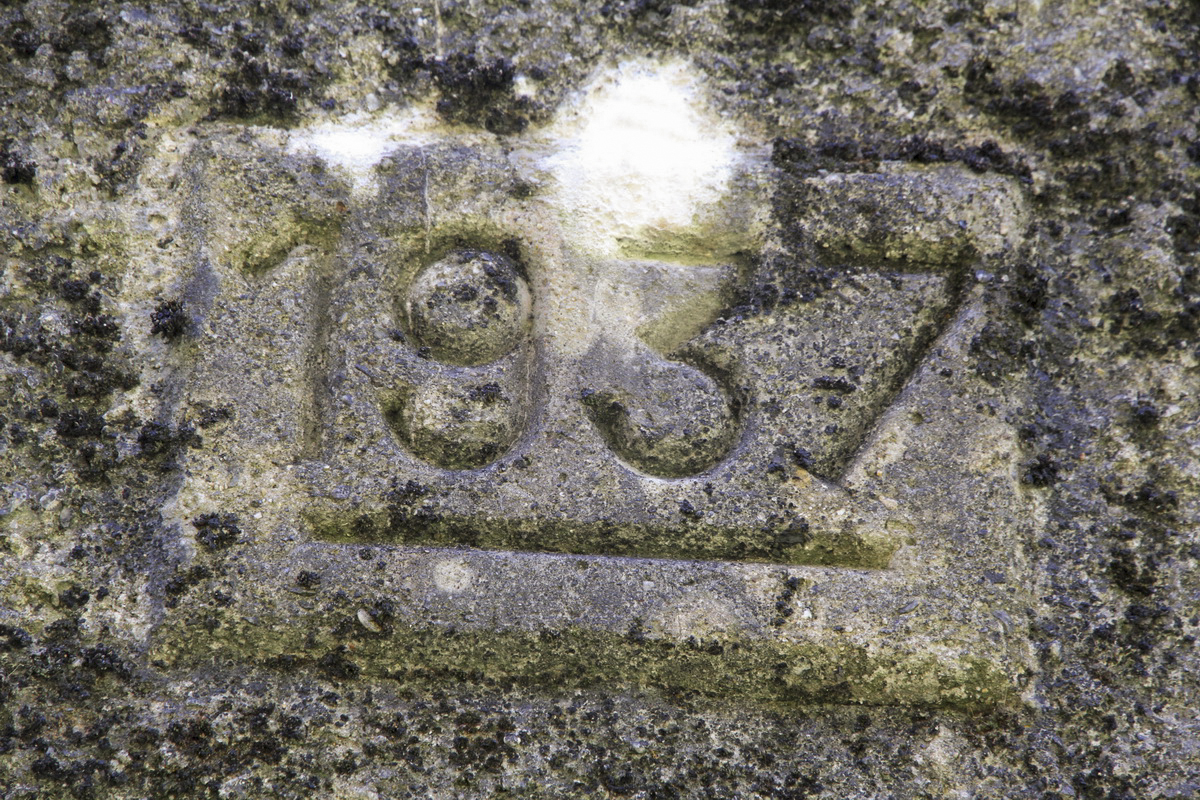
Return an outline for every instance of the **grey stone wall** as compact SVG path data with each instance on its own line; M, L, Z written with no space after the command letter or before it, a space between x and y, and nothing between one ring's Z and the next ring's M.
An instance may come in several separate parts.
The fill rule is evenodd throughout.
M1200 605L1200 196L1200 14L1192 3L655 3L267 2L250 3L27 3L0 6L0 789L8 798L337 797L1185 798L1200 795Z

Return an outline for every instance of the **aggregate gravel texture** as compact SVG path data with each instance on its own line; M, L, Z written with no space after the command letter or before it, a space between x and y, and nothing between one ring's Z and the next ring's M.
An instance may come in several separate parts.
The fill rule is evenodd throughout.
M567 3L411 2L100 3L0 3L0 485L0 798L339 797L1184 798L1200 796L1200 490L1200 7L1183 3L829 3L764 1ZM290 609L326 597L330 610L311 652L269 651L269 632L236 643L254 571L242 556L275 508L250 504L246 491L211 496L181 517L180 487L231 452L247 481L280 481L279 442L320 438L302 397L295 418L275 418L255 385L242 387L242 403L205 405L188 387L203 346L224 325L303 344L301 277L258 318L207 311L217 282L181 284L174 270L203 226L244 266L248 288L233 311L254 307L259 289L303 271L341 231L348 189L298 154L255 158L246 125L280 139L297 126L429 101L437 122L498 148L539 131L597 70L630 59L675 59L695 65L718 112L762 141L775 240L783 252L804 250L823 221L809 206L827 174L861 176L848 192L894 170L947 170L1020 186L1027 203L1015 250L956 279L981 312L954 368L1011 401L1013 484L1030 516L1010 526L1020 571L983 571L969 597L1008 596L992 622L1030 648L1018 700L999 704L870 702L845 685L784 697L704 690L703 675L660 681L660 630L631 627L612 646L550 632L492 646L476 632L435 637L403 626L404 603L364 602L312 563L288 571ZM817 267L787 285L753 278L729 308L753 321L828 287L832 277ZM887 259L905 231L828 239L832 258ZM672 651L668 664L735 664L735 654L699 637ZM202 175L225 164L224 180L260 187L254 207L232 205ZM476 550L434 572L436 587L452 594L470 583ZM867 230L876 212L860 197L836 229ZM924 261L958 260L962 243L947 233ZM782 580L776 602L791 610L808 586ZM292 365L266 361L254 367L286 388ZM372 658L395 635L412 657ZM392 488L408 503L424 489L403 484ZM496 193L519 198L529 187L496 184ZM852 397L831 375L822 392ZM813 467L796 452L785 469Z

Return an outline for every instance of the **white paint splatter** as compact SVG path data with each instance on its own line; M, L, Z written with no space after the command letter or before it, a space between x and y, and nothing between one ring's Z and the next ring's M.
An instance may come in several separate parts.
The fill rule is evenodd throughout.
M728 124L705 106L701 84L689 65L679 60L665 63L630 62L600 74L590 83L577 104L565 109L546 132L549 153L541 164L553 174L552 201L562 210L564 222L573 232L572 244L597 255L615 254L621 240L689 228L700 208L718 201L728 187L738 157L734 132Z
M432 143L445 136L444 128L431 108L426 106L414 106L375 115L357 114L349 115L335 123L327 123L299 129L290 133L288 151L310 153L316 155L335 168L341 170L349 177L356 192L363 192L373 188L375 175L374 168L388 153L400 146Z
M606 257L618 251L621 242L690 230L699 211L718 202L726 192L739 157L734 129L705 105L702 83L690 65L682 61L659 63L635 60L603 71L542 131L532 131L513 144L536 164L534 172L547 171L554 184L547 198L558 209L576 250ZM425 145L453 138L472 138L472 134L444 124L428 101L417 106L375 114L352 114L334 123L315 124L289 133L288 150L315 154L348 176L358 193L374 187L375 166L391 151L401 146ZM520 94L532 94L535 87L523 80L517 88Z

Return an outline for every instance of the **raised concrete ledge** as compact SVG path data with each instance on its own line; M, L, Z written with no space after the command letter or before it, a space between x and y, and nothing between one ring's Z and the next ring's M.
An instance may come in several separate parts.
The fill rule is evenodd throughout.
M1007 612L962 605L956 593L887 573L720 563L499 553L457 550L318 545L297 546L285 568L229 564L241 591L237 612L209 609L171 612L156 636L154 657L179 668L215 658L363 673L409 680L464 680L484 686L566 687L639 685L699 696L777 703L864 703L982 710L1019 705L1030 674L1023 663L1021 638Z

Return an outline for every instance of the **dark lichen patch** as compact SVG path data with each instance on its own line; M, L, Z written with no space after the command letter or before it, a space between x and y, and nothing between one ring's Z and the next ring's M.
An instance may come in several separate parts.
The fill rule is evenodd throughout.
M202 429L208 429L229 421L234 418L234 410L228 406L213 406L206 404L195 404L194 409L194 416L195 424Z
M816 2L809 0L794 2L787 0L735 0L729 4L728 18L732 24L746 31L774 38L783 38L799 32L803 32L820 23L845 24L853 17L854 5L847 2Z
M58 599L61 606L67 609L76 610L84 607L91 598L91 594L85 589L77 585L73 585L59 593Z
M64 53L83 52L103 63L108 48L112 43L112 30L109 21L102 12L82 7L71 9L65 16L61 25L48 37L55 50Z
M528 126L529 100L514 93L514 70L511 62L503 58L479 60L473 53L454 53L444 58L427 62L434 83L441 95L436 107L438 114L448 121L480 127L498 135L510 135L522 132Z
M99 435L104 430L104 420L99 414L71 407L60 414L54 431L61 437L72 438L90 437Z
M1123 591L1136 596L1148 596L1154 592L1158 560L1152 557L1144 561L1132 550L1126 547L1117 547L1110 550L1111 559L1108 570L1115 585Z
M247 20L241 20L229 26L217 28L195 23L185 26L183 32L187 41L226 57L223 62L228 64L209 115L210 119L224 118L271 121L277 124L289 124L296 121L302 102L316 99L328 79L327 71L317 69L308 56L308 45L304 36L296 32L288 32L276 19L259 26Z
M37 173L37 165L27 157L22 155L11 140L0 141L0 180L8 184L20 184L32 186Z
M797 591L805 583L801 578L790 576L783 581L783 589L777 597L774 606L776 614L772 619L771 624L775 627L782 627L795 612L793 601Z
M279 121L289 121L296 113L300 96L311 89L311 85L305 77L274 70L256 59L248 58L226 76L227 84L220 94L212 117L229 117L241 119L264 117Z
M930 140L918 135L907 138L892 148L883 150L885 160L925 164L952 163L963 163L974 173L994 173L1013 176L1030 181L1030 169L1022 160L1003 150L993 140L987 140L979 145L953 146L934 140Z
M1123 351L1141 356L1154 354L1159 356L1188 350L1200 325L1200 288L1196 281L1197 269L1187 266L1177 277L1172 291L1166 297L1160 292L1142 294L1147 289L1130 286L1116 290L1102 299L1101 308L1107 321L1107 329L1122 346Z
M820 390L832 392L838 394L848 394L854 392L858 387L842 376L821 376L813 380L813 387Z
M1003 379L1021 368L1030 351L1030 343L1013 327L1004 323L988 322L979 333L972 338L969 350L972 359L971 366L982 379L994 386L999 385Z
M1156 404L1149 398L1140 396L1131 404L1130 413L1131 420L1136 427L1143 429L1151 429L1157 426L1161 419L1162 413Z
M1114 333L1120 333L1124 330L1140 328L1154 325L1161 321L1161 315L1147 308L1138 289L1130 287L1115 293L1109 297L1107 302L1112 320L1110 330Z
M27 22L22 21L11 24L8 30L8 35L4 38L4 42L20 59L27 59L35 55L39 46L43 43L42 37L29 26Z
M238 542L242 533L237 515L229 513L219 513L215 512L201 515L192 520L192 526L197 530L196 541L209 551L215 551L227 548Z
M18 286L46 294L45 303L38 308L12 296L0 305L0 353L7 353L17 365L48 373L48 379L39 383L37 396L27 397L24 393L4 399L4 405L26 422L8 424L8 441L22 447L31 459L71 453L77 473L99 481L117 460L110 435L117 433L118 424L108 425L102 416L113 393L134 387L138 381L117 349L121 332L117 319L100 311L105 301L103 276L97 271L80 270L74 260L60 256L50 256L18 276ZM43 431L51 433L58 446L45 452Z
M657 22L670 15L675 7L694 7L698 0L615 0L610 2L604 2L599 9L599 13L605 20L617 25L633 22Z
M988 112L1010 126L1015 134L1023 136L1066 130L1077 130L1086 126L1091 121L1091 115L1084 106L1083 99L1073 90L1054 95L1033 79L1023 78L1007 81L997 77L995 65L986 57L976 56L963 69L963 93L968 102L982 107Z
M163 589L166 598L164 604L168 609L177 607L182 596L186 594L194 587L213 577L212 571L206 566L202 564L197 564L186 570L178 570L164 582Z
M302 570L297 573L295 581L296 585L302 589L311 590L315 589L321 585L322 579L318 573L308 570Z
M29 633L19 627L7 625L0 625L0 651L8 651L24 649L28 647L33 640Z
M1192 255L1200 252L1200 195L1181 198L1180 205L1181 213L1170 216L1166 224L1166 232L1170 235L1175 251L1182 256Z
M108 154L91 159L91 164L99 179L98 185L107 190L110 197L115 198L131 186L139 173L149 151L144 142L149 137L147 126L144 122L138 121L133 123L126 135L114 145Z
M348 649L344 644L321 656L316 662L316 667L328 678L335 681L343 681L352 680L360 675L361 667L347 656Z
M1029 260L1021 259L1013 270L1006 288L1009 297L1008 310L1026 327L1035 327L1047 303L1049 284L1045 266L1036 264Z
M169 341L177 338L185 332L189 319L182 300L175 299L161 301L150 315L151 327L150 331L151 335L158 335Z
M1031 486L1044 488L1054 485L1059 479L1060 466L1051 455L1043 453L1038 456L1031 462L1026 465L1022 474L1022 482Z
M1122 223L1121 203L1135 193L1157 193L1166 186L1144 181L1147 174L1139 165L1162 149L1166 141L1157 123L1142 125L1131 121L1130 107L1153 102L1151 98L1167 89L1162 82L1143 74L1125 81L1124 72L1115 61L1106 75L1111 79L1089 87L1051 89L1039 82L1042 76L994 51L976 53L961 73L964 88L963 99L1020 138L1027 147L1039 148L1054 161L1055 178L1045 197L1062 194L1090 209L1103 227L1119 227ZM1094 205L1100 199L1111 206L1107 210Z
M467 400L474 402L480 402L486 404L491 404L503 398L503 392L501 387L496 382L490 382L472 387L467 394Z
M169 424L151 421L143 424L138 431L136 440L141 450L140 455L147 459L163 458L168 459L178 455L184 448L201 446L204 442L191 422L180 423L177 427ZM169 464L163 467L170 468Z
M46 17L32 14L20 15L15 19L10 16L5 22L5 34L0 40L0 44L6 45L18 58L25 60L33 58L41 50L55 67L62 68L67 56L78 52L100 66L105 66L108 48L112 45L112 26L103 11L85 6L73 6L58 12L58 16L51 16L53 24L46 24ZM70 80L69 74L62 74L65 79Z
M1029 167L1022 158L1004 150L991 139L979 145L952 144L918 135L914 135L899 140L878 142L855 139L825 139L812 144L797 138L777 137L772 143L771 163L792 175L816 174L822 170L842 172L875 172L884 161L920 164L963 164L976 173L993 173L1012 176L1028 181L1031 174Z
M1162 486L1153 480L1149 480L1139 485L1136 490L1127 491L1122 494L1110 495L1113 501L1141 513L1156 516L1163 516L1172 514L1179 506L1179 500L1178 493Z

